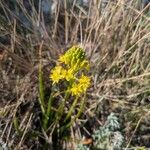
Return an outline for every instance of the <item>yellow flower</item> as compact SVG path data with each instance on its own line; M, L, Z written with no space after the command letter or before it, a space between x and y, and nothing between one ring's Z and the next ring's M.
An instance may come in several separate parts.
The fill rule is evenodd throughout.
M66 70L60 66L56 66L51 72L50 78L52 79L53 83L54 85L54 83L58 83L59 81L60 80L64 78L65 78L66 74Z
M68 64L68 60L66 55L63 55L59 57L59 60L61 63Z
M86 68L84 69L88 70L90 69L90 67L89 62L86 60L85 60L81 62L80 67L82 69Z
M73 79L75 79L74 70L72 69L65 70L63 67L58 65L58 66L55 67L51 72L50 78L51 78L53 82L54 83L52 84L57 83L60 81L58 80L65 79L68 81L69 81Z
M74 83L76 84L73 84L72 88L70 90L72 94L72 95L79 96L82 94L82 87L78 84Z
M69 81L75 78L74 74L74 70L72 69L68 69L66 72L65 78L68 82Z
M81 94L85 93L87 89L90 85L90 78L89 77L82 74L81 78L78 80L78 83L75 83L73 84L71 89L70 90L72 93L72 95L80 96Z
M90 82L90 78L89 77L84 75L83 73L81 77L79 80L78 80L80 84L88 84L89 86Z
M85 92L90 85L90 78L89 77L82 74L81 78L78 80L79 84L82 88L83 92Z

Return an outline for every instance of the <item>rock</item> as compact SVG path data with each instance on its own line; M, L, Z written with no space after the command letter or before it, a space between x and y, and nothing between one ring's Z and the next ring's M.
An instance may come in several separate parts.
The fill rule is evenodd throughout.
M150 2L150 0L143 0L143 6L146 7Z

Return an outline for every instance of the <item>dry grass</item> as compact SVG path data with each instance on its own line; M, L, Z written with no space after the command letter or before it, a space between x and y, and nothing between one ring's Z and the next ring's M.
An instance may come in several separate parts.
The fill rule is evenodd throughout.
M63 6L57 3L57 9L50 23L45 23L38 11L34 10L35 17L30 16L25 8L20 8L22 12L29 17L32 24L28 29L22 26L19 20L8 7L5 2L0 1L0 11L5 14L0 16L1 24L0 32L2 39L0 45L0 60L1 58L0 70L0 138L13 149L41 149L44 138L52 146L59 146L53 141L52 136L41 131L38 137L34 138L34 135L28 135L34 131L40 130L40 116L41 114L38 102L38 75L39 53L40 46L43 41L41 57L43 65L46 88L50 89L49 73L51 68L54 64L57 57L69 47L75 44L80 44L84 47L91 64L91 76L93 81L93 85L88 92L88 103L84 113L84 120L78 120L71 129L71 133L69 142L58 139L63 146L61 148L68 147L65 149L75 148L77 144L83 136L89 136L100 126L105 122L107 116L113 111L119 118L122 125L121 131L125 138L126 143L125 148L143 146L150 147L150 138L149 134L150 118L150 67L150 18L148 13L149 5L143 10L136 9L136 3L132 0L129 5L123 1L119 1L116 3L112 2L101 12L98 4L90 3L88 8L82 8L78 6L72 6L70 10L66 4ZM17 115L18 122L15 120ZM15 123L17 127L14 128ZM16 132L15 128L18 128ZM20 132L23 134L18 134Z

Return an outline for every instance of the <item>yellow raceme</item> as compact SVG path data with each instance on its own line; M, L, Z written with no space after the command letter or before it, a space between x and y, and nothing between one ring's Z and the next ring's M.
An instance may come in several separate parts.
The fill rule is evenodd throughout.
M68 50L64 55L60 56L59 61L61 63L65 63L63 64L67 65L68 68L74 68L75 71L77 71L81 69L87 69L89 68L89 64L88 61L85 60L85 53L82 48L81 48L77 46L74 46Z
M79 96L84 93L85 93L87 89L90 85L90 78L82 73L81 77L76 77L78 72L83 70L84 69L88 70L89 68L89 63L86 59L85 61L85 53L82 48L81 48L78 46L74 46L68 50L65 54L59 57L59 61L58 65L53 68L50 75L50 78L53 82L53 84L58 83L59 83L60 80L65 80L69 82L70 82L70 92L75 96Z

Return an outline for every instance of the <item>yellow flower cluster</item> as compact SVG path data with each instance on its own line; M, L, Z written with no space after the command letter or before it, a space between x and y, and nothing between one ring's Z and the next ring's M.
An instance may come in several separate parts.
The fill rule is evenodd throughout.
M73 85L71 89L70 90L72 93L72 95L77 95L78 96L83 93L85 93L87 89L90 85L90 78L88 76L82 75L80 79L79 78L78 83L73 83Z
M65 80L69 82L70 82L71 85L70 90L72 94L72 95L76 95L78 96L83 93L86 92L87 89L90 85L90 78L82 73L82 76L79 78L76 77L78 72L84 69L88 70L89 68L89 64L87 60L85 60L85 53L82 48L81 48L77 46L74 46L68 50L64 55L60 56L59 61L59 62L51 72L50 77L53 82L54 83L52 84L57 83L61 80Z
M88 70L89 68L89 64L87 60L85 60L85 53L82 48L77 46L74 46L68 50L64 55L60 56L59 61L61 62L59 63L64 63L68 68L72 68L74 71L75 72L80 71L78 70L84 69L84 68Z
M61 66L56 66L51 72L50 78L52 79L53 83L58 83L60 80L65 78L66 76L66 70Z

